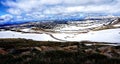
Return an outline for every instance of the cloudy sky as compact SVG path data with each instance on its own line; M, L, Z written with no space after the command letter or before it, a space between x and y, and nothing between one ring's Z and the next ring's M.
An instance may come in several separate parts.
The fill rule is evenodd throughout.
M114 14L112 15L119 15L120 10L119 6L120 8L120 0L0 0L0 24L2 24L10 22L27 21L35 20L48 19L53 19L58 18L56 19L71 18L77 17L79 18L87 16L89 14L94 14L92 15L96 14L99 15L103 14L108 15Z

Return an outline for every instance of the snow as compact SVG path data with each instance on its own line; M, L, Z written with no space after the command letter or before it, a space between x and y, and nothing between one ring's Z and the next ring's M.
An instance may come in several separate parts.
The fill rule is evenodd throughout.
M96 25L86 26L85 27L83 26L84 27L78 26L66 26L63 28L59 28L61 29L55 31L71 31L82 30L90 28L99 27L97 26L102 26L104 24L94 24Z
M53 36L55 36L57 38L68 41L90 41L103 42L107 42L116 43L120 43L120 28L116 29L110 29L98 31L91 31L87 33L77 34L78 33L74 34L64 34L66 33L59 34L61 33L53 34Z
M118 29L111 29L96 31L91 31L87 33L48 33L50 34L46 33L39 34L31 33L25 33L10 31L0 31L0 38L22 38L35 40L40 41L88 41L103 42L118 43L120 43L120 28L116 28Z
M25 28L27 29L21 29L21 31L26 32L35 32L35 31L29 28Z
M120 24L115 24L117 25L112 25L115 27L120 27Z
M55 40L53 41L57 41L48 35L46 34L37 34L27 33L23 33L10 31L1 31L0 34L0 38L22 38L35 40L40 41L50 41L48 40L52 41Z

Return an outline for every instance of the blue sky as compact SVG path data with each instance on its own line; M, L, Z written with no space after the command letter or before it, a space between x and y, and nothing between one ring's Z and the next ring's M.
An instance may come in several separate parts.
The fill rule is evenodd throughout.
M69 19L73 18L73 19L77 17L78 18L84 18L85 16L92 15L103 15L101 14L106 15L111 15L111 14L115 15L119 15L120 10L119 6L120 8L120 0L0 0L0 26L1 24L16 22L20 22L36 20L47 19Z

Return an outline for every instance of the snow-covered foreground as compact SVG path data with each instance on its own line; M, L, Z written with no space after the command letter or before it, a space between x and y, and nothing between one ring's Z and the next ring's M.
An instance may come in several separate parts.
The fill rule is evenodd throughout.
M90 41L103 42L107 42L116 43L120 43L120 28L116 29L110 29L98 31L91 31L87 33L79 34L64 34L66 33L60 34L55 34L53 35L60 39L68 41Z
M50 41L48 40L53 41L57 41L55 39L46 34L39 34L27 33L23 33L10 31L1 31L0 34L0 38L22 38L35 40L40 41Z
M87 33L81 33L83 34L75 33L71 33L73 34L67 33L48 33L50 34L46 33L41 34L29 33L24 33L9 31L1 31L0 34L0 38L20 38L31 39L39 41L61 41L59 40L64 41L89 41L104 42L119 43L120 43L120 28L116 28L118 29L110 29L98 31L91 31Z

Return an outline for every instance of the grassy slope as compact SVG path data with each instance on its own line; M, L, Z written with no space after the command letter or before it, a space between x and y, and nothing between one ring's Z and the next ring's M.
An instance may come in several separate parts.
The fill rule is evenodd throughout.
M0 64L119 64L120 62L120 58L119 58L120 56L113 58L115 57L111 58L110 58L107 56L99 53L99 51L94 53L85 53L83 50L87 47L89 50L89 48L93 48L93 50L95 50L94 48L99 48L99 46L93 46L89 47L89 46L84 46L84 44L81 44L80 47L81 47L79 51L79 48L77 52L69 52L62 50L56 50L43 52L41 51L32 51L29 53L24 55L18 54L20 55L16 55L9 53L4 55L0 54ZM59 42L53 42L45 41L47 42L41 41L26 40L24 39L0 39L0 47L3 48L8 48L6 49L15 48L30 47L34 47L38 46L38 47L42 46L46 46L55 47L53 46L62 47L66 47L76 45L78 45L78 42L65 42L67 43ZM96 43L98 42L93 42L83 41L85 42L80 42L83 43ZM119 46L118 48L120 49Z

